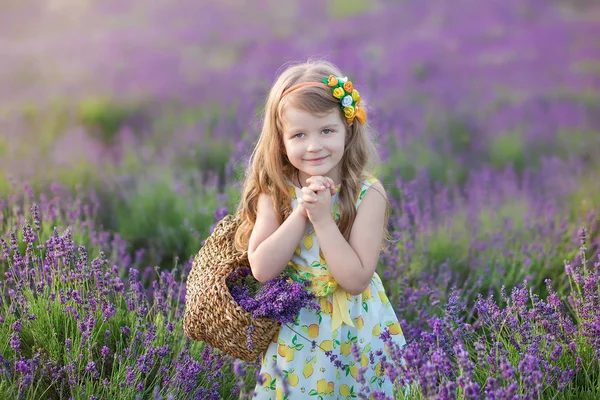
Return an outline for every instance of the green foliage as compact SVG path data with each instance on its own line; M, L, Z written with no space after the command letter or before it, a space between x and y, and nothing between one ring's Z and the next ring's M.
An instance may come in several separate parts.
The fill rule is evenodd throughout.
M468 176L468 171L454 159L451 154L437 154L432 149L422 142L416 140L402 148L396 145L389 145L389 159L377 168L376 173L384 178L389 176L391 179L400 178L406 182L410 181L416 178L419 172L427 171L430 178L433 182L464 184ZM394 186L390 188L392 195L400 195Z
M102 299L115 306L116 311L114 316L105 319L101 306L90 312L86 302L79 304L69 298L64 305L59 297L76 291L84 299L98 294L96 286L98 277L90 279L70 280L55 279L40 292L24 288L23 293L29 307L28 313L35 315L35 319L29 319L24 315L9 313L6 302L0 306L6 319L0 326L0 355L9 360L14 359L14 351L9 345L12 324L20 317L23 324L20 334L20 355L28 359L39 353L40 363L60 366L73 365L70 375L74 379L73 386L57 386L56 381L34 379L34 383L25 392L25 398L88 398L93 394L102 398L118 398L133 399L141 392L129 386L121 387L128 373L127 367L135 366L139 357L148 353L149 349L141 339L136 339L135 334L138 330L145 331L150 324L156 328L156 337L151 344L158 348L168 346L169 352L154 361L150 371L144 374L136 370L135 383L143 382L142 396L149 397L155 386L159 386L165 377L159 370L160 366L170 366L186 346L185 336L167 332L167 323L173 323L175 332L182 332L182 320L176 317L176 310L180 307L178 301L181 293L173 293L170 311L162 314L155 305L142 319L136 310L129 310L124 297L112 292ZM81 316L90 315L95 322L88 338L84 338L81 328L72 312ZM9 379L1 382L2 393L17 398L17 387ZM196 359L200 359L204 344L200 342L191 342L190 353ZM85 370L90 362L94 363L100 377L94 377L92 372ZM74 266L66 263L57 267L73 272ZM102 357L101 350L104 345L109 349L108 356ZM178 372L172 368L168 368L167 373L171 378ZM72 306L75 311L67 311L65 305ZM130 328L130 333L123 331L123 327ZM103 379L107 379L109 384L105 385ZM50 300L54 293L54 300ZM66 345L68 340L70 348Z
M576 90L568 87L557 87L552 94L552 98L563 100L586 106L591 112L597 112L598 108L600 108L600 95L596 89L592 87L580 90Z
M234 150L234 145L232 141L224 139L218 139L206 138L201 145L197 145L189 155L184 155L179 159L180 167L186 171L209 171L217 173L221 182L225 182L226 167L229 163L231 155Z
M467 118L456 114L448 113L439 115L439 114L429 113L426 119L427 125L426 129L429 136L436 139L439 143L447 144L453 155L459 155L468 153L477 134L475 128L469 124Z
M413 75L417 80L421 81L425 81L430 76L431 72L431 68L432 68L430 64L423 62L419 62L414 65L413 70Z
M8 198L8 196L11 191L11 185L6 174L0 174L0 198Z
M581 74L591 74L600 76L600 61L592 59L583 60L572 63L571 69L575 72Z
M451 147L452 152L456 154L463 154L471 149L471 145L475 137L476 133L472 127L470 127L466 120L456 117L450 116L446 122L446 130Z
M154 129L159 132L171 132L181 127L185 128L189 128L194 126L209 116L218 114L219 109L215 107L209 107L205 105L201 107L186 107L177 103L164 105L160 118L156 119L154 125Z
M361 14L370 10L373 6L371 2L367 0L333 0L328 2L328 12L331 17L336 18L341 18L350 17L356 15Z
M0 157L2 157L3 158L8 156L8 150L9 152L8 143L0 137Z
M408 248L415 255L423 255L419 257L413 256L411 264L407 266L406 275L413 283L422 278L423 274L437 276L441 293L447 293L453 284L459 285L465 292L463 300L472 302L478 293L487 293L492 292L499 296L501 285L511 288L522 283L527 278L534 291L543 296L547 294L544 279L552 279L560 294L567 294L569 289L564 280L564 259L572 259L578 253L573 248L570 235L558 244L544 235L542 231L525 230L526 219L531 212L529 204L521 199L515 199L495 208L486 208L477 212L475 218L467 218L467 210L459 210L451 212L429 228L420 227L414 243L399 242L396 247L402 256ZM567 231L576 230L580 224L576 222L571 222ZM444 277L450 278L450 283L444 281ZM411 316L403 316L409 320Z
M575 156L587 164L592 164L596 163L600 155L600 131L594 130L570 129L561 129L557 134L554 152L561 155L562 158L566 159Z
M517 172L522 172L526 166L525 150L520 133L517 131L509 131L493 137L489 144L488 148L490 163L495 167L501 169L505 168L507 166L512 165Z
M68 126L71 118L68 104L62 101L54 100L44 107L39 106L34 103L26 103L22 105L18 111L19 115L22 119L23 125L17 131L5 132L11 135L19 135L20 140L15 152L11 154L6 154L7 157L12 157L14 160L32 158L37 160L41 157L46 157L54 147L56 142L65 132Z
M138 102L132 102L120 101L106 97L92 97L82 101L78 109L77 113L79 121L90 130L93 134L106 143L112 143L115 136L124 125L142 114L142 105Z
M217 207L222 207L223 203L218 199L218 190L205 188L197 184L183 185L179 188L173 177L164 174L155 176L150 180L144 180L138 183L136 189L123 193L123 199L113 201L111 208L117 218L110 222L116 232L135 249L145 248L151 260L167 266L172 265L174 256L185 261L199 250L202 242L209 234L209 229L215 222L213 213ZM232 199L237 197L233 189L228 189Z
M391 146L390 150L389 157L386 161L377 166L375 173L378 177L379 175L383 181L394 182L396 178L400 177L404 180L409 181L416 177L416 167L409 160L406 151L396 146ZM386 186L391 196L397 198L400 194L399 190L395 184L389 186L389 190Z

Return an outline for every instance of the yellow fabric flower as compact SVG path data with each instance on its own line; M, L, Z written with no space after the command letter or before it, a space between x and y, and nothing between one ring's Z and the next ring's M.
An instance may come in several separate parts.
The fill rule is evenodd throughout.
M355 113L355 108L351 106L349 106L344 108L344 114L347 119L350 119L354 117Z
M351 95L352 95L352 99L356 102L355 106L358 106L360 103L360 96L359 92L355 89L353 89Z
M339 99L341 99L345 94L344 90L342 88L338 87L333 90L333 96Z
M338 80L334 75L330 75L327 82L328 86L333 87L337 85L338 85Z

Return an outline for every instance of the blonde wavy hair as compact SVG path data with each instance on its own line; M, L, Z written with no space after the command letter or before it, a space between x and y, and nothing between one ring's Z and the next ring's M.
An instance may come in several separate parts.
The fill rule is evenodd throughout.
M284 70L275 81L269 93L265 107L262 129L246 170L241 199L238 208L242 221L236 233L235 244L239 251L247 250L250 236L256 222L258 197L263 193L270 194L280 223L284 221L292 212L290 195L287 181L291 181L297 172L284 154L282 110L286 104L317 115L328 113L335 109L339 110L342 121L346 120L337 98L333 97L330 89L320 86L310 86L301 88L291 92L281 99L282 93L293 85L304 82L318 82L331 75L343 76L340 70L330 62L322 61L309 61L305 63L293 65ZM364 178L372 176L372 169L378 159L376 147L370 137L368 127L355 121L351 126L347 126L347 136L340 169L341 187L339 194L340 209L339 230L348 241L357 212L355 202ZM387 226L390 208L388 202L385 221ZM386 240L389 236L386 228L383 233ZM366 103L361 98L361 108Z

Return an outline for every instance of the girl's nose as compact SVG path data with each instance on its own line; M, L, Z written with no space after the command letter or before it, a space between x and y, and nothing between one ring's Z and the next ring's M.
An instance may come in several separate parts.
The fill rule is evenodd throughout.
M311 139L308 144L307 151L311 152L320 151L322 148L322 146L319 140L317 139Z

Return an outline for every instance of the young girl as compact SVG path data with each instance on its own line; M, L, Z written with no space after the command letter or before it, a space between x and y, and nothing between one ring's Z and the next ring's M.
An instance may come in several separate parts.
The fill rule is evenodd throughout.
M379 277L375 272L383 242L388 211L384 187L367 172L377 154L365 127L366 115L358 92L336 67L326 62L312 62L287 68L276 80L268 97L263 128L252 157L240 204L243 222L236 235L236 246L247 250L253 276L262 283L279 276L285 270L295 280L309 280L320 305L319 309L302 309L294 324L283 325L264 355L261 370L262 378L255 390L258 399L353 398L360 391L362 378L371 390L392 395L392 383L386 379L379 357L388 350L380 336L384 333L401 347L405 345L404 336Z

